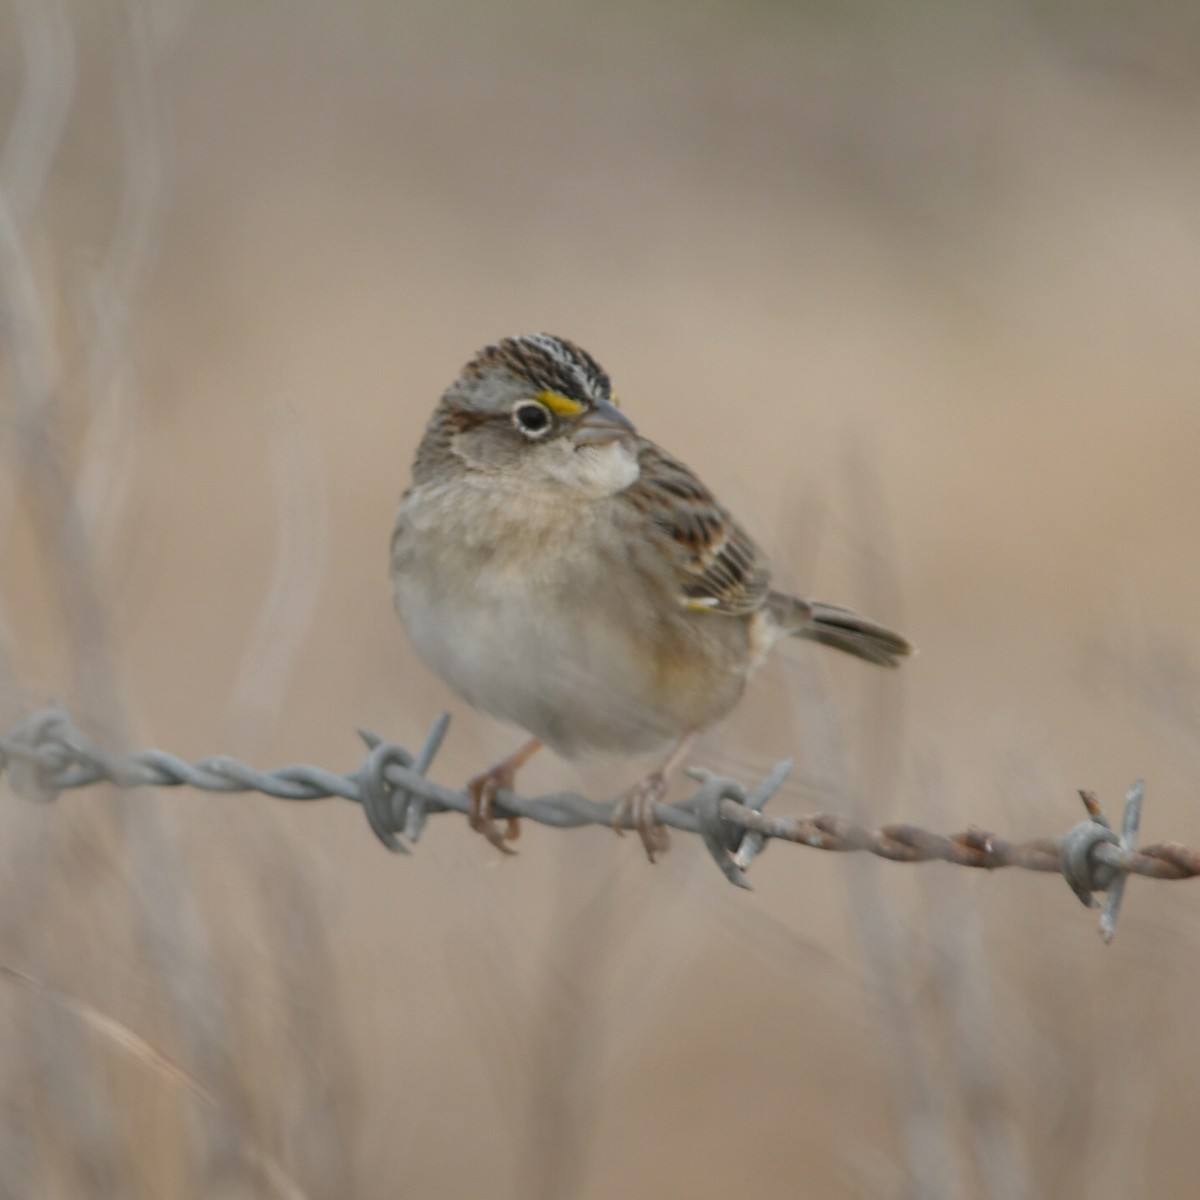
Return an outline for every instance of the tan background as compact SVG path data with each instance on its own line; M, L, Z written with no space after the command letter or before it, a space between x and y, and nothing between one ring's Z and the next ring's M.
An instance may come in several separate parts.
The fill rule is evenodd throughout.
M422 422L467 355L502 334L543 328L575 338L604 363L638 426L698 469L774 553L783 582L897 622L923 651L898 677L790 646L694 760L750 780L787 753L800 761L777 811L832 810L1024 837L1059 833L1082 814L1073 789L1094 786L1114 810L1134 774L1150 781L1143 839L1200 844L1200 647L1198 322L1200 318L1200 27L1190 6L1060 3L1020 6L736 4L128 3L120 6L16 4L0 10L0 113L7 124L3 480L0 509L4 725L56 695L100 738L176 752L351 768L361 726L414 746L443 706L455 716L435 777L456 786L511 745L514 735L467 711L416 662L390 612L385 548ZM689 838L652 870L631 838L526 828L519 857L505 862L454 818L435 820L411 860L388 857L349 805L90 789L45 808L2 794L0 965L27 975L0 979L0 1195L471 1197L1115 1197L1192 1195L1199 1170L1196 887L1132 883L1116 944L1102 948L1090 917L1054 877L901 867L775 847L756 865L752 895L731 890ZM527 793L566 785L609 796L636 775L630 763L576 770L546 757L523 778Z

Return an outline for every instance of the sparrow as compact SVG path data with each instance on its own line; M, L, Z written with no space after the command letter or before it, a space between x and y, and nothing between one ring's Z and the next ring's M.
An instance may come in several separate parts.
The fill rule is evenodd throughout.
M396 610L421 660L469 704L530 734L528 742L468 783L470 825L503 851L519 833L515 817L501 828L490 816L496 791L513 789L517 770L543 745L564 757L664 755L659 765L625 793L614 814L615 828L630 817L652 862L665 845L665 830L652 814L696 736L734 709L754 671L781 637L815 641L885 667L894 667L913 650L905 636L850 609L774 590L766 555L693 471L640 433L614 397L609 376L587 352L565 338L542 333L504 338L476 353L442 395L425 430L399 510L391 543L391 583Z

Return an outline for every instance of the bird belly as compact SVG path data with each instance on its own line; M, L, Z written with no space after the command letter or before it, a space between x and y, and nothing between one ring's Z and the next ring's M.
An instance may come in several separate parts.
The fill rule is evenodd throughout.
M601 755L635 756L661 750L685 733L711 725L735 705L745 685L748 628L736 618L688 613L661 596L639 588L629 570L626 544L600 545L583 565L568 541L585 533L577 525L562 539L554 528L539 530L543 544L538 555L506 553L507 538L472 543L464 536L447 542L423 538L420 522L410 522L397 539L393 560L393 590L397 609L422 660L469 704L522 728L567 758Z
M604 628L582 628L544 604L531 605L526 587L507 589L500 579L476 582L468 595L404 581L396 587L397 606L418 652L428 666L471 705L528 731L569 759L596 753L636 755L660 748L684 731L646 695L641 664L629 661L628 650Z

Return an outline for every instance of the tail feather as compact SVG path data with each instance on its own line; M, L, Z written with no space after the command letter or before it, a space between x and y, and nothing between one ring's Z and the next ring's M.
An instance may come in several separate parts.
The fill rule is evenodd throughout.
M768 602L772 612L783 631L791 635L833 647L873 663L888 667L898 667L901 659L914 653L914 647L902 634L846 608L817 601L806 601L772 592Z

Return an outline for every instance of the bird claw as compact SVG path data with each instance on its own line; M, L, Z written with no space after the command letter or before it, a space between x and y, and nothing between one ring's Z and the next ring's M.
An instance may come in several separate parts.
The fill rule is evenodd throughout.
M628 815L639 835L650 863L656 862L656 855L665 852L669 847L669 837L666 826L653 820L653 806L660 802L666 793L668 780L664 771L656 770L627 791L618 802L613 813L612 826L619 837L624 835L623 822Z
M507 843L517 840L520 835L519 819L515 816L506 818L503 830L492 817L491 810L496 794L500 789L512 791L515 773L506 761L495 766L471 779L468 784L468 821L471 828L485 837L489 843L505 854L513 855L517 852Z

